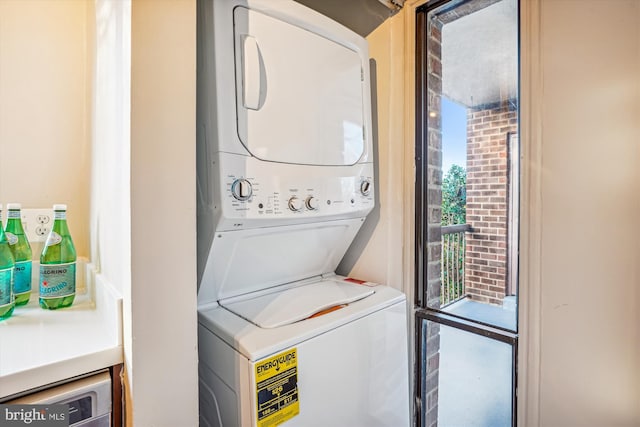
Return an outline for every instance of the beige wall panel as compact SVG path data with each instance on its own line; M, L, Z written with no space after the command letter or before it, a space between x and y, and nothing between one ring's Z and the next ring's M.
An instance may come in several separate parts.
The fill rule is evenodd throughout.
M128 371L134 407L132 425L161 427L194 426L198 425L196 282L195 116L196 96L196 0L133 0L132 4L131 91L131 254L132 281L131 286L131 312L132 368Z
M542 244L540 424L546 426L636 426L640 424L639 357L638 285L640 178L638 165L640 145L640 3L636 1L562 0L544 0L542 4L543 93L537 95L542 97Z
M341 274L347 274L353 277L389 285L403 291L403 222L404 194L403 179L404 167L404 95L403 91L404 39L403 14L389 19L368 36L370 58L375 59L377 79L376 90L377 106L377 187L376 192L377 206L367 219L362 229L338 269Z
M68 222L79 256L88 256L89 226L89 190L91 155L91 147L88 135L89 76L87 72L87 2L74 0L1 0L0 8L0 203L21 202L24 208L50 208L55 203L68 203ZM34 245L35 253L43 245Z

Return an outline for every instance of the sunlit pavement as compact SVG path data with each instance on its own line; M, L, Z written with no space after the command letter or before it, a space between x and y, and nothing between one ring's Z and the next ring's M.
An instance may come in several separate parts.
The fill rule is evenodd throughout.
M511 345L461 330L441 325L440 330L440 356L438 402L438 427L511 427L512 385L512 349ZM448 306L445 311L479 321L514 330L516 323L516 314L515 305L510 300L502 307L492 306L466 299Z

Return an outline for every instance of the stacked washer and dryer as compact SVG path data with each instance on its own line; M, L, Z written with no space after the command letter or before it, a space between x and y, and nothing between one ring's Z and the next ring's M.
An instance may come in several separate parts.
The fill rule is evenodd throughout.
M368 46L364 39L330 19L290 0L203 0L198 5L198 274L200 422L202 426L350 426L409 426L409 405L406 302L403 293L387 286L369 284L335 275L335 270L374 204L374 187Z

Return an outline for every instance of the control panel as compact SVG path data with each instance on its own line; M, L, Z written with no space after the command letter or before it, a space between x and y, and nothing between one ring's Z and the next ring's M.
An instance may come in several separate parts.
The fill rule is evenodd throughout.
M333 166L311 167L307 165L292 165L261 161L254 158L220 153L220 157L214 162L215 174L221 178L216 185L217 189L213 206L215 226L217 230L233 230L274 226L279 225L363 217L375 206L375 193L372 163L366 163L344 166Z
M219 193L215 207L217 214L217 229L224 230L271 226L280 224L284 221L296 222L322 221L352 217L364 217L374 206L374 184L371 165L353 167L361 174L344 176L334 171L327 173L327 167L317 171L316 175L304 174L275 174L258 171L251 173L236 174L229 170L223 176L223 181L219 185ZM349 172L348 168L337 168L338 171Z
M229 176L227 186L228 190L226 201L230 204L230 208L243 216L288 216L298 214L315 214L336 213L358 209L366 208L373 205L372 190L373 186L371 177L342 177L323 182L307 182L301 185L279 183L274 179L260 179L256 177L241 177Z

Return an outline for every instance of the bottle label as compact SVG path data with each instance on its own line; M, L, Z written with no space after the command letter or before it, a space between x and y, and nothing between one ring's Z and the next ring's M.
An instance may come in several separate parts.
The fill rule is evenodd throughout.
M13 288L16 295L31 292L32 265L32 261L27 261L15 262L14 277L14 283Z
M5 232L9 245L15 245L18 241L18 237L12 233L10 232Z
M75 282L76 262L70 263L40 265L40 277L39 288L40 298L46 299L49 298L59 298L75 294Z
M7 218L10 219L19 219L21 218L20 211L18 210L8 210L8 214Z
M46 247L51 246L57 245L58 244L62 241L62 237L56 232L55 231L51 231L51 232L47 238L45 245Z
M54 211L54 220L66 220L66 211Z
M0 270L0 308L2 308L13 303L14 297L12 290L12 278L13 268L6 269Z

